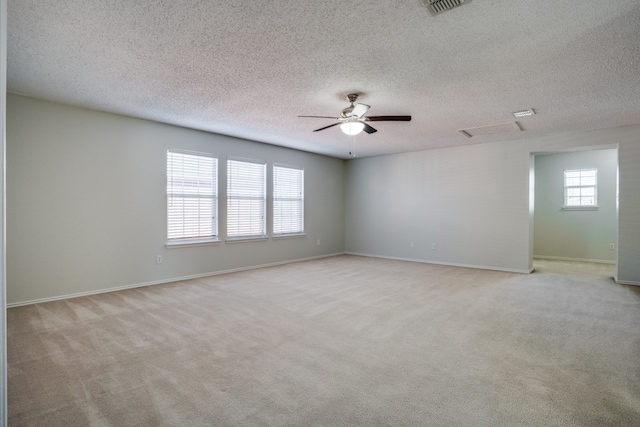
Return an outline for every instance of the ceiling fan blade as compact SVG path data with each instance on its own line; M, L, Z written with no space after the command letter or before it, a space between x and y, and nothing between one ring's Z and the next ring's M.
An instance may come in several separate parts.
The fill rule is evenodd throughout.
M365 117L366 122L367 121L411 121L411 116L369 116Z
M313 131L313 132L317 132L323 130L337 125L341 123L338 123L340 122L336 123L320 128Z
M359 103L354 106L354 107L351 113L351 114L360 118L363 116L370 107L369 105Z
M363 129L366 133L371 134L377 132L377 130L369 125L365 123L362 124L364 124L364 128Z
M336 119L336 120L340 118L333 116L322 116L304 115L300 115L296 117L316 118L323 118Z

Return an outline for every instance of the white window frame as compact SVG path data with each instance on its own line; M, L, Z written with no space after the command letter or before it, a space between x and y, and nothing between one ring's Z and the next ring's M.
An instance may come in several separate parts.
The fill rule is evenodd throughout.
M212 154L175 149L168 149L167 154L167 247L182 245L206 244L219 242L218 235L218 158Z
M304 235L304 169L300 167L281 164L273 164L273 236L278 237Z
M227 241L266 239L266 162L251 159L227 157Z
M564 180L563 184L564 190L564 198L563 209L570 210L598 210L597 172L597 168L586 168L582 169L564 170ZM585 203L591 198L593 198L593 203ZM593 195L585 193L592 189Z

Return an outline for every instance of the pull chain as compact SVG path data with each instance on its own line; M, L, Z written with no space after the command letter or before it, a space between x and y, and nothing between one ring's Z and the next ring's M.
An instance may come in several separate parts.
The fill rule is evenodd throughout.
M352 157L350 158L354 158L356 157L355 150L355 135L353 135L352 138L352 149L350 149L349 154Z

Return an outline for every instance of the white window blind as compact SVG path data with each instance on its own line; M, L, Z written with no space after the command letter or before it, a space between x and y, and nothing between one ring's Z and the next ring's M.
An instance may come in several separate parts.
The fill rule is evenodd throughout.
M304 169L277 165L273 165L273 196L274 200L273 209L273 231L274 235L304 233Z
M265 220L266 208L266 164L262 162L228 159L227 164L227 237L266 237L266 224Z
M583 169L579 170L564 170L564 192L565 196L564 205L567 207L592 206L597 206L597 169Z
M208 155L169 150L167 154L167 194L168 240L211 238L217 236L217 158Z

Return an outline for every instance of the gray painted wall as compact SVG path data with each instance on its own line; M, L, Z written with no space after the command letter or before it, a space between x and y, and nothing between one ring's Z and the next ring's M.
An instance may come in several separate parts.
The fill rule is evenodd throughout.
M157 123L57 104L10 94L7 98L7 246L7 299L9 304L133 285L168 281L172 279L344 252L344 160ZM306 237L166 249L166 152L169 147L211 153L219 157L220 235L225 234L226 174L226 156L260 159L268 162L268 197L271 197L271 167L274 162L302 166L305 171L305 221ZM163 255L163 264L156 265L156 255Z
M580 259L594 261L615 262L615 250L608 249L611 242L616 246L617 234L616 196L617 188L617 149L604 149L556 154L540 155L535 156L535 211L534 234L534 257L569 259ZM597 168L598 186L598 210L563 210L564 189L563 184L565 170Z
M7 426L7 374L6 307L6 258L5 197L6 171L5 167L6 155L6 143L5 139L6 131L6 63L7 41L7 0L0 0L0 426Z
M484 144L469 146L409 153L350 161L347 166L347 230L346 249L350 252L438 263L522 271L528 270L528 247L518 243L528 241L529 213L527 190L513 185L514 181L526 182L528 171L528 156L519 161L508 161L516 156L518 150L515 145Z
M617 279L622 282L640 284L640 170L640 125L595 131L570 133L552 136L474 145L348 161L346 169L346 248L347 252L439 263L527 272L532 266L533 206L531 174L532 154L587 148L598 148L605 144L619 144L619 222Z

